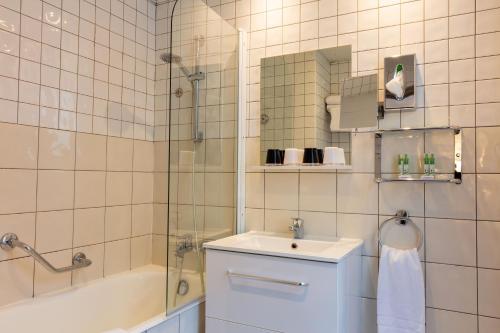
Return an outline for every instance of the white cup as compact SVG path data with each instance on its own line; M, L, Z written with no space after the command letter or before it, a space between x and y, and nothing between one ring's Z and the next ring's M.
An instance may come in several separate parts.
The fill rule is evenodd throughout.
M335 147L325 147L324 149L324 153L323 164L330 165L345 165L345 157L344 150L343 148Z
M286 148L285 151L284 161L284 165L297 165L301 163L303 154L303 150L301 151L300 149L294 148Z

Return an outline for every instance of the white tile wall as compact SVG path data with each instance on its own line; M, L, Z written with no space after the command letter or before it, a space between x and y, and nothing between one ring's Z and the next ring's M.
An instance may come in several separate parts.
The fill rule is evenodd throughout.
M310 48L323 48L351 44L353 52L352 75L376 71L382 74L384 56L411 53L417 54L417 107L416 111L389 113L379 124L379 128L455 125L464 127L464 184L456 186L449 184L375 184L373 178L373 138L368 134L358 134L352 138L352 173L309 173L287 174L287 180L298 184L285 184L280 198L291 198L285 206L272 206L281 195L274 185L271 189L267 181L271 174L247 173L247 179L264 181L246 182L252 202L247 205L248 228L274 230L277 223L283 231L291 215L307 216L305 225L317 231L331 232L335 225L337 236L359 237L365 239L364 266L363 332L376 332L376 286L378 248L377 243L377 229L380 222L400 208L407 209L425 233L426 243L420 254L425 267L427 294L427 332L495 332L500 329L495 278L498 282L499 254L498 228L500 212L496 203L499 189L497 141L500 122L498 89L500 44L499 14L500 2L488 0L379 0L312 0L308 1L279 1L275 10L282 9L282 23L272 28L282 27L286 37L281 45L267 46L265 39L259 46L249 45L249 72L258 75L260 58L304 51ZM235 1L240 8L250 8L246 11L226 12L224 19L255 34L269 30L264 21L258 23L249 17L250 13L265 13L266 6L256 7L256 1ZM250 114L247 144L247 164L259 164L259 96L249 93ZM424 141L433 147L443 166L448 164L448 147L441 138ZM399 151L402 143L410 153L417 148L403 140L387 144L388 151ZM301 8L318 8L318 15L309 13L306 20L301 17ZM249 80L248 91L259 91L259 82ZM393 170L392 161L386 161L383 168ZM220 0L209 1L213 8L219 8ZM397 242L402 243L413 238L404 236ZM319 36L313 27L319 27ZM322 227L327 220L331 224Z
M84 251L94 264L83 270L57 275L48 272L19 250L0 253L0 292L2 305L146 264L151 262L152 207L154 154L153 149L155 26L155 6L146 0L128 1L91 0L61 1L20 0L0 2L0 43L0 232L17 232L21 240L33 246L56 266L70 265L73 253ZM132 228L132 213L135 222Z

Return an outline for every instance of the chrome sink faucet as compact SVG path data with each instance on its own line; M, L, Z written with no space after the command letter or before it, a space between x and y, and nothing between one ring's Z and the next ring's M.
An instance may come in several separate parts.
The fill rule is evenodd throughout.
M293 237L295 238L293 239L300 239L304 238L304 220L298 217L294 217L296 218L292 218L293 223L289 226L289 230L293 232L294 233Z

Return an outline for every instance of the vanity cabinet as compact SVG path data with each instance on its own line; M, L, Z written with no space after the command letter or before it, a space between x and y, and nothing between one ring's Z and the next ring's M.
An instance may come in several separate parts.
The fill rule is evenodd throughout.
M358 326L360 321L360 291L361 263L358 249L337 263L219 250L207 248L207 254L206 329L206 333L261 333L272 332L295 333L360 333Z

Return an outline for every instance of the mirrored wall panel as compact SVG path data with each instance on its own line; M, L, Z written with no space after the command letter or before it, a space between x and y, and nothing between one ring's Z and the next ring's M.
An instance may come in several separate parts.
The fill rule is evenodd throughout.
M261 109L261 163L265 163L268 150L294 148L302 149L309 148L339 147L344 149L346 162L350 165L351 133L353 128L376 126L377 118L377 75L351 80L351 45L342 47L323 49L261 59ZM341 96L345 85L351 87L349 96L344 100ZM357 91L355 86L358 82L364 86ZM373 91L367 89L374 86Z

